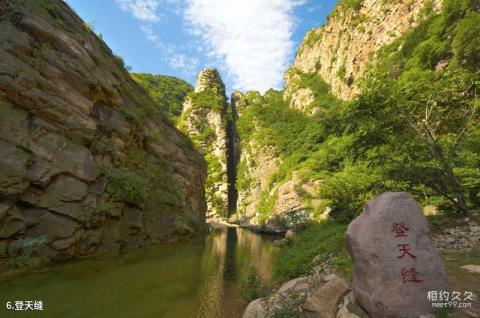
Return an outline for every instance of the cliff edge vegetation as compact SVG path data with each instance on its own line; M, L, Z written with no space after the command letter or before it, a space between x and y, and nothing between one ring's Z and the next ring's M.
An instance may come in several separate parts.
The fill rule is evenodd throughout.
M130 73L133 79L145 90L155 103L160 110L166 113L173 122L176 123L183 110L183 103L187 95L193 91L192 85L180 79L171 76L155 75L144 73Z
M237 218L242 222L275 227L273 223L286 227L301 220L330 218L347 223L360 213L366 201L385 191L407 191L412 193L428 213L450 213L464 215L480 205L479 108L478 93L480 84L478 39L479 5L476 1L446 1L440 9L431 2L426 3L415 23L400 36L376 50L376 59L370 62L363 77L358 80L358 92L352 100L343 100L336 97L330 85L321 73L305 73L294 67L289 70L287 78L296 77L296 90L309 89L313 97L306 107L297 108L283 92L268 91L263 97L254 91L241 95L242 110L237 124L242 150L238 173L239 202ZM351 10L340 3L335 13L341 16L343 10ZM331 17L322 29L328 29L336 18ZM369 0L360 6L360 13L368 9ZM262 178L252 177L256 171L264 171ZM321 45L307 37L310 46Z

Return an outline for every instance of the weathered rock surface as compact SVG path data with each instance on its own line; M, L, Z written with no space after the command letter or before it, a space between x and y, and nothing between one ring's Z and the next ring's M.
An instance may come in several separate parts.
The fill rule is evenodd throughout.
M246 171L245 173L251 181L247 187L238 189L238 195L237 208L242 217L241 223L256 225L260 223L256 208L260 201L261 193L269 188L269 178L277 171L280 159L276 156L270 147L260 147L255 142L251 142L248 146L244 144L242 146L240 158L240 162L246 166Z
M342 278L336 276L327 281L324 285L319 288L308 297L303 307L306 311L306 316L310 318L335 318L337 311L337 305L341 299L349 290L347 282Z
M262 299L258 299L249 303L243 315L242 314L242 318L265 318L266 316L266 311L262 303Z
M308 276L296 278L286 282L272 294L267 297L255 300L248 305L243 317L290 317L291 315L295 317L320 317L369 318L359 306L350 291L350 288L346 280L334 274L323 271L320 273L313 272Z
M352 291L351 291L342 299L344 300L340 303L336 318L370 318L365 312L359 305L357 301L356 301Z
M252 301L247 307L242 318L257 317L273 317L286 309L295 311L298 315L301 311L301 306L306 300L308 292L316 289L321 282L321 277L300 277L287 282L286 282L276 291L272 294L270 296ZM254 313L258 316L253 316Z
M336 318L360 318L356 314L349 312L347 308L345 307L341 307L337 313Z
M111 51L62 0L32 1L5 1L0 1L0 175L0 257L14 257L23 253L21 245L26 242L38 244L37 253L61 260L80 255L117 251L144 245L154 241L169 240L187 234L204 223L206 206L203 186L206 176L206 167L201 157L166 117L156 110L156 105L132 80L119 59L114 57Z
M315 96L310 88L301 88L295 91L294 91L291 97L290 107L294 109L301 110L303 110L315 100Z
M314 207L318 202L311 200L305 200L305 193L312 197L317 197L320 180L302 180L295 171L291 179L286 182L281 184L275 183L271 184L270 181L272 177L278 170L281 160L272 147L260 146L253 140L248 143L242 143L240 151L240 164L244 167L242 171L244 178L248 180L248 187L238 187L238 193L237 210L240 216L238 222L243 225L248 226L258 226L262 222L258 207L261 202L262 197L262 193L268 191L270 197L274 197L275 200L271 214L265 223L267 229L280 229L280 223L288 227L293 226L292 222L302 222L309 219L309 215L306 211Z
M354 267L353 280L353 288L354 296L371 317L417 317L423 314L429 314L432 310L431 304L426 297L429 290L447 290L447 278L443 262L436 250L430 237L426 219L412 196L407 193L395 193L387 192L368 202L362 214L349 225L346 235L347 239L347 248L353 260Z
M349 2L345 2L343 6L338 6L330 16L326 24L308 32L295 58L294 68L305 74L314 74L321 77L330 86L334 95L343 99L350 99L358 92L357 80L363 76L370 63L374 63L376 59L376 54L381 48L390 43L417 24L423 18L422 11L430 2L426 0L410 1L391 1L363 0L353 7ZM291 107L298 109L306 109L310 99L304 87L295 87L297 79L287 76L286 80L285 99L291 98ZM435 0L432 6L433 10L440 10L442 0Z
M289 240L294 240L296 235L294 231L290 230L287 230L285 234L285 238Z
M308 288L308 284L309 280L307 277L299 277L286 282L279 288L277 292L281 293L294 290L292 291L304 290Z

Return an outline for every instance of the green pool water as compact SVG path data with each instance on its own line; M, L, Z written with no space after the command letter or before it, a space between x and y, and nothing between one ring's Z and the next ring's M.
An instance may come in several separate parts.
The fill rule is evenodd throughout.
M46 272L26 275L0 282L0 317L35 317L62 318L77 317L81 318L112 317L196 317L200 318L209 317L240 317L246 304L240 294L241 283L247 276L253 266L266 285L270 284L272 265L277 249L264 237L244 230L232 228L213 232L203 238L197 238L182 243L154 246L115 257L89 259L60 266ZM5 302L18 300L43 300L44 311L14 311L6 309Z

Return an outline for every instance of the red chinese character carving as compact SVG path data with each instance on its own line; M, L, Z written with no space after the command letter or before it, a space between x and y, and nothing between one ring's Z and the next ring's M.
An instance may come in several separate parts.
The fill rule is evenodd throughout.
M403 283L411 282L418 283L424 281L416 276L420 273L417 273L415 268L413 267L412 267L408 269L407 268L403 268L401 272Z
M391 232L394 233L395 233L395 237L405 237L407 236L406 231L410 231L409 230L403 223L393 223L392 226Z
M411 259L416 259L416 256L410 253L409 250L410 252L409 244L397 244L398 248L399 246L399 251L403 253L403 254L397 257L400 259L407 255L411 257L413 258Z

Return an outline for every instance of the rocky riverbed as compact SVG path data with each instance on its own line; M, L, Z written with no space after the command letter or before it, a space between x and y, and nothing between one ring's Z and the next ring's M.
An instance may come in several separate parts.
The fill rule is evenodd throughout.
M311 262L318 263L308 275L291 280L285 283L270 296L250 302L242 318L279 317L315 317L305 312L305 306L315 302L315 295L324 300L322 306L335 309L327 312L327 317L344 318L365 318L369 317L356 301L351 289L351 282L349 278L342 278L333 268L331 263L332 257L322 260L318 257ZM449 272L450 280L454 280L458 277L450 277L453 274L457 273L463 284L465 290L473 288L465 282L464 276L480 279L480 265L469 264L460 266L454 262L463 256L458 254L458 247L460 240L454 242L450 240L446 243L448 234L441 233L433 236L437 249L448 253L445 260L448 268L451 264L456 270ZM468 310L463 310L448 317L480 317L480 308L472 308ZM321 288L331 280L335 280L335 285L339 285L338 289ZM462 233L458 228L465 229L465 225L447 229ZM480 250L477 244L472 250L479 254ZM476 290L471 290L479 296L478 286ZM477 283L474 279L473 284Z

